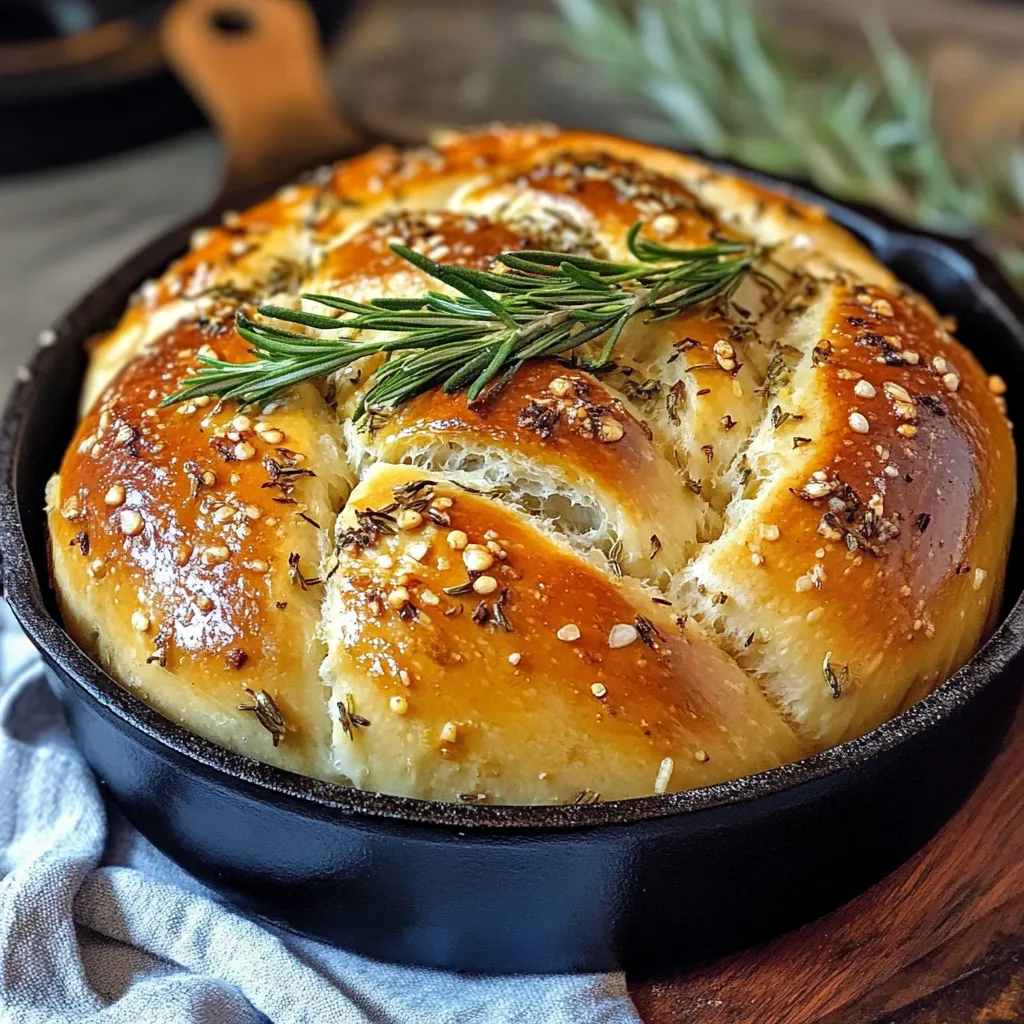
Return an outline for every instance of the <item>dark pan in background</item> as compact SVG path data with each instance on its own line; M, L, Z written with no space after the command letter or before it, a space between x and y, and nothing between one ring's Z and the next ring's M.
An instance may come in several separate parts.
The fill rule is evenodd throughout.
M169 0L0 0L0 174L21 173L93 158L154 141L204 124L203 111L167 66L159 41L159 23ZM309 0L322 37L327 39L353 5L353 0ZM237 4L222 0L220 22L227 33L238 29Z
M79 650L60 626L47 574L43 489L73 430L88 337L115 324L131 291L187 248L191 223L156 241L106 279L55 326L55 341L36 352L0 423L0 571L7 600L44 659L66 708L75 737L110 797L153 843L240 908L298 931L386 960L479 972L552 972L627 967L636 973L702 960L783 931L837 906L885 875L926 841L967 796L999 747L1019 698L1024 660L1024 510L1019 507L1002 624L968 666L918 704L869 734L801 762L729 783L671 795L580 806L516 807L447 804L363 792L298 776L233 754L174 725L112 681ZM845 207L773 179L740 171L760 183L822 204L906 281L960 321L959 335L989 369L1014 383L1024 378L1024 309L988 259L968 246L907 229L871 212ZM1024 422L1024 400L1013 386L1007 397L1011 420Z

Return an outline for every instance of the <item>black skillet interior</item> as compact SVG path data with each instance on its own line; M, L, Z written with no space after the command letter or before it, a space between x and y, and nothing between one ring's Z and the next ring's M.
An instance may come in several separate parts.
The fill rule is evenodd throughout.
M924 842L965 798L998 747L1019 698L1024 625L1021 511L1009 569L1004 622L995 636L965 669L914 708L859 739L794 765L718 786L674 795L577 807L519 808L449 805L364 793L292 775L222 750L168 722L111 681L76 648L60 627L47 579L42 491L72 432L88 336L113 325L131 290L184 249L191 224L154 243L91 293L57 326L55 343L39 351L8 405L0 438L0 533L6 594L16 614L46 659L80 745L114 800L149 839L234 903L297 930L386 959L471 971L547 971L639 967L698 960L778 932L837 905L885 874ZM967 248L825 201L830 213L864 239L898 275L960 320L960 334L990 370L1010 380L1010 418L1024 415L1013 385L1024 372L1024 336L1020 304L987 259Z

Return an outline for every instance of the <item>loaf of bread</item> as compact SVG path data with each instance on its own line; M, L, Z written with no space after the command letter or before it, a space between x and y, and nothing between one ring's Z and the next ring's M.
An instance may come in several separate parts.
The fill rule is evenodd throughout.
M54 583L68 632L111 676L169 718L223 746L292 771L375 791L439 800L520 804L640 797L706 785L769 769L863 734L929 692L970 659L998 615L1016 496L1014 449L998 378L990 378L941 317L820 210L677 154L605 136L539 127L493 127L406 152L384 147L318 173L195 237L191 251L139 291L118 325L95 344L83 393L81 422L47 494ZM203 395L162 407L203 354L238 363L252 357L234 322L264 302L324 313L304 292L367 300L450 291L389 247L395 241L440 263L488 272L501 252L544 249L626 261L628 231L639 221L641 236L680 249L736 238L758 245L758 263L739 288L662 319L632 317L606 367L585 361L605 340L527 363L476 400L436 388L361 418L355 414L383 357L376 355L248 406Z

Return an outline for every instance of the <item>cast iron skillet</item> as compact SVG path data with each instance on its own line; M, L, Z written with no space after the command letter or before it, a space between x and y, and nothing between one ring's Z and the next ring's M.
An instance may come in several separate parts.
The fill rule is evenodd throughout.
M58 322L17 383L0 425L0 548L3 587L14 613L43 656L81 749L115 803L149 840L233 904L285 926L382 959L476 972L553 972L626 968L643 971L700 960L767 937L833 908L882 877L926 841L966 797L999 747L1019 697L1024 624L1021 510L1010 562L1003 622L967 667L911 709L857 740L786 767L731 782L678 794L581 806L517 807L447 804L362 792L291 774L227 751L173 724L118 686L77 648L60 626L47 576L43 491L72 433L89 335L112 327L132 290L186 249L191 223L155 242L111 275ZM1024 309L986 257L966 246L902 227L876 214L851 209L764 176L741 171L763 184L822 204L906 281L960 321L960 336L990 370L1015 383L1024 377ZM1024 421L1024 403L1013 386L1008 395L1010 419Z
M692 961L781 931L835 906L880 878L923 843L966 797L999 745L1018 699L1024 630L1020 514L1007 585L1006 617L993 637L966 667L918 705L863 737L798 763L732 782L683 793L586 806L502 807L453 805L361 792L294 775L223 750L169 722L113 682L76 647L59 625L47 578L42 491L71 434L89 335L112 326L131 291L185 248L191 224L157 241L102 283L56 325L56 342L37 351L11 398L0 427L0 537L4 591L17 617L42 654L66 707L78 743L115 802L151 841L236 905L306 933L385 959L472 971L565 971ZM992 371L1016 382L1024 370L1022 310L987 259L973 251L825 201L831 215L861 236L887 265L960 321L960 336ZM1010 387L1010 417L1024 419L1024 405ZM785 189L785 185L758 175L758 183Z

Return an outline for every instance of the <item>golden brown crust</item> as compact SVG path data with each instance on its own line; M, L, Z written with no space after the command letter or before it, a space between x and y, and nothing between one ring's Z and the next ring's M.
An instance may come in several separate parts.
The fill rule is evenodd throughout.
M767 652L786 651L785 667L771 653L767 687L808 733L826 745L867 731L956 670L976 648L998 607L1012 518L1015 460L1009 428L978 362L949 335L928 307L910 293L839 282L824 297L818 344L777 397L780 425L752 445L746 456L754 478L764 477L753 499L737 508L722 537L700 554L692 573L706 590L729 596L714 614L737 638L755 632ZM818 687L794 689L793 677L813 679L817 671ZM836 678L829 680L826 657Z
M129 364L80 424L50 495L50 525L54 570L64 615L78 637L106 668L162 711L216 737L225 732L256 757L317 774L327 774L329 733L316 672L323 652L314 635L319 618L319 593L297 577L315 578L344 486L338 471L341 449L337 428L318 393L308 384L294 393L280 409L264 417L240 416L236 408L217 412L210 401L159 409L158 403L203 345L222 358L240 358L245 346L231 328L214 322L201 328L191 325L170 332L153 351ZM268 691L287 722L287 741L276 751L270 735L236 705L249 702L245 688Z
M93 347L80 407L85 412L124 363L174 325L198 313L215 318L232 313L240 300L258 290L267 295L295 288L307 272L305 261L309 247L311 211L320 203L318 188L293 185L246 211L225 213L221 224L194 232L189 252L171 264L159 279L146 282L134 295L119 325Z
M437 283L392 251L389 244L397 242L422 253L439 262L476 269L489 269L495 253L524 247L528 240L502 225L467 214L448 212L424 212L399 210L383 213L327 251L307 290L312 292L370 298L389 291L395 294L418 294L437 287Z
M997 614L1016 495L1014 447L996 387L930 308L818 209L719 172L690 157L592 133L496 126L406 153L386 146L322 172L195 239L193 250L147 287L93 354L82 401L88 410L49 492L54 574L68 629L115 677L187 727L235 749L304 772L411 795L515 802L570 801L586 790L608 797L650 794L666 757L673 769L657 788L679 789L759 770L863 732L929 691L971 656ZM569 359L532 363L476 404L436 390L360 425L348 421L379 359L346 369L322 386L304 385L232 427L237 408L156 409L204 343L235 360L247 349L230 325L235 310L269 300L294 305L300 292L406 296L443 288L387 248L395 240L439 261L488 270L498 251L547 246L626 260L625 231L639 219L645 236L680 247L731 236L763 246L757 270L736 293L655 325L632 321L599 377ZM470 582L460 561L443 553L450 529L500 549L493 592L446 596L443 589ZM393 487L430 479L419 525L369 532L355 510L395 505ZM653 625L655 642L608 647L608 634L641 616ZM272 736L243 686L272 700L287 728L275 748ZM412 609L387 604L387 594L404 586ZM500 605L513 631L494 626L494 603ZM408 560L425 543L430 558ZM572 624L580 638L557 639Z
M366 788L452 800L463 795L500 802L562 802L588 791L608 799L652 794L664 758L673 762L667 790L689 788L768 768L801 755L801 744L744 673L714 645L675 620L670 607L599 571L507 507L410 468L379 464L358 485L341 519L347 527L357 527L356 510L388 508L414 483L413 499L445 513L445 526L425 518L411 528L345 545L327 597L326 632L330 650L323 672L335 695L371 723L338 746L347 774ZM486 565L480 573L468 572L465 557L475 555ZM460 593L472 578L480 592Z

